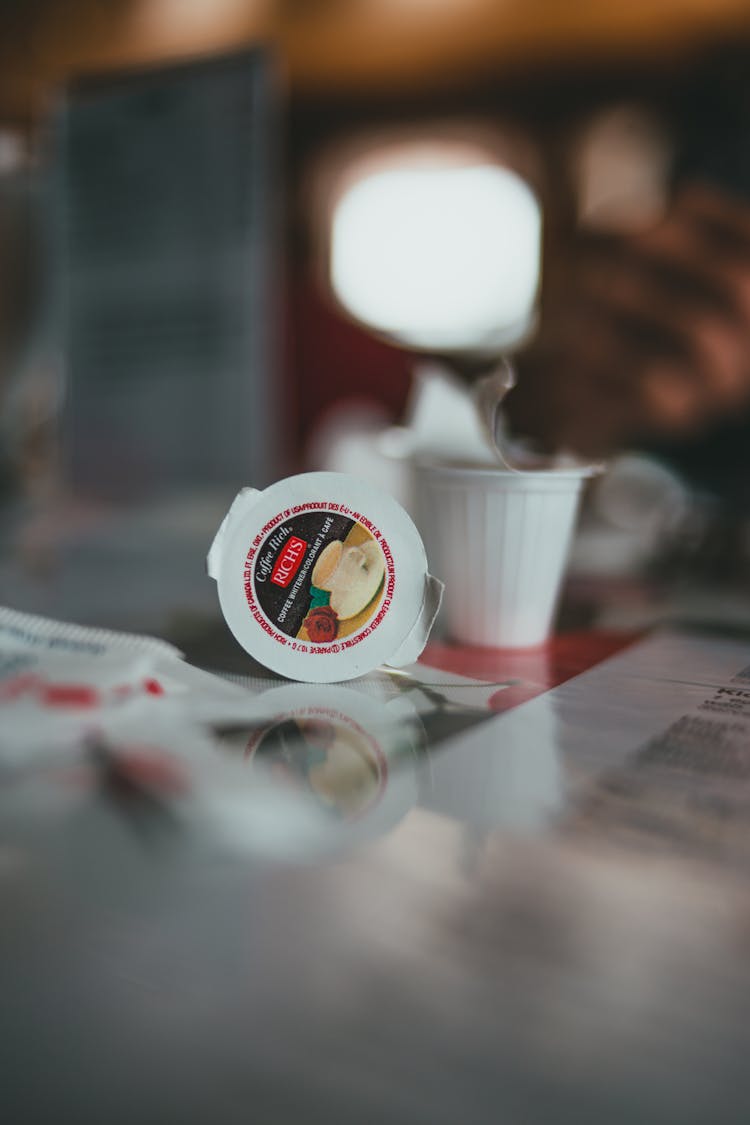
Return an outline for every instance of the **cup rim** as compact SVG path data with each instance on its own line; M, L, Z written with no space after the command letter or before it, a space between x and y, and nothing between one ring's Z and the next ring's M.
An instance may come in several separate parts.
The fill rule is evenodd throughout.
M419 458L414 460L414 467L421 472L429 472L457 479L467 478L491 480L501 478L506 481L516 479L520 482L562 480L584 480L600 475L604 470L603 466L594 464L574 468L519 470L506 468L501 465L476 464L446 461L430 458Z

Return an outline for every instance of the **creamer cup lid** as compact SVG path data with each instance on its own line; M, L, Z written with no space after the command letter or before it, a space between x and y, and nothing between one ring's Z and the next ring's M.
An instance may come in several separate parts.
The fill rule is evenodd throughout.
M410 517L391 496L348 474L317 472L286 478L261 492L247 487L238 494L217 533L208 555L208 574L216 580L222 612L232 633L243 648L268 668L292 679L313 682L333 682L355 678L384 663L399 666L415 661L424 648L440 604L443 585L428 573L424 545Z

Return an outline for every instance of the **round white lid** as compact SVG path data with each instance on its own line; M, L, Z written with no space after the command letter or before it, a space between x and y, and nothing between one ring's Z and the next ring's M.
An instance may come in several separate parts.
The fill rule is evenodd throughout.
M292 679L313 682L333 682L356 678L383 663L408 663L421 653L439 604L442 585L428 575L425 551L419 534L410 517L392 497L357 478L341 473L315 472L287 478L260 492L248 488L240 492L217 534L208 559L209 574L216 579L221 608L228 625L240 645L265 666ZM336 606L356 607L356 596L340 589L357 558L362 558L362 542L377 544L377 551L368 546L382 576L378 592L361 612L340 620L330 606L318 611L322 637L314 642L306 630L310 611L316 608L309 600L322 595L309 579L317 560L342 526L353 529L360 549L336 587L335 577L328 582L336 592L329 595Z

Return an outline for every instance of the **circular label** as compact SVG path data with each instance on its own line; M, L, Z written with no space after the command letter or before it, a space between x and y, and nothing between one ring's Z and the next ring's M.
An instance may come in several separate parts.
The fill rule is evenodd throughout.
M243 577L246 601L253 618L271 638L295 652L315 654L340 653L360 643L377 629L389 610L397 581L391 549L378 528L365 516L347 506L326 501L310 501L281 511L258 532L246 554Z

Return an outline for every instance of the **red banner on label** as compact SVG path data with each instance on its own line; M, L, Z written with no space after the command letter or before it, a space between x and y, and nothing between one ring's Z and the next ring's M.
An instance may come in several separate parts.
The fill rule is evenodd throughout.
M294 576L300 565L306 551L308 543L296 537L292 536L286 544L273 569L270 581L280 587L286 587Z

